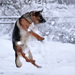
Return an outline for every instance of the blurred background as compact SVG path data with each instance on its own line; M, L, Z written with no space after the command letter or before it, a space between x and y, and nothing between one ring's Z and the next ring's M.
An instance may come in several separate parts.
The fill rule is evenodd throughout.
M38 10L39 10L43 9L43 13L42 13L45 19L46 19L46 23L39 25L37 25L37 29L40 31L41 35L47 37L47 40L56 41L62 42L65 43L70 43L74 44L75 42L75 0L0 0L0 37L4 38L5 39L11 40L12 34L13 29L16 21L21 15L27 12Z

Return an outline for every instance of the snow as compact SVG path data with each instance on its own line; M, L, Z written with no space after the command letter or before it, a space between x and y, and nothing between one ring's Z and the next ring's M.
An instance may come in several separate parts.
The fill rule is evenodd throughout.
M15 22L16 21L11 21L9 22L5 21L7 22L1 21L0 20L0 24L14 24Z
M17 75L75 75L75 45L66 43L56 42L49 41L46 39L42 42L38 41L34 39L33 42L31 39L28 44L28 45L33 55L34 60L36 60L36 63L41 66L43 67L41 68L37 68L30 63L26 62L21 56L21 60L23 64L21 68L17 68L15 65L15 58L14 51L12 47L12 42L9 40L4 39L0 38L0 51L1 49L0 56L0 75L14 75L12 74Z
M16 43L19 45L21 45L21 41L20 41Z
M21 16L0 16L0 18L19 18Z

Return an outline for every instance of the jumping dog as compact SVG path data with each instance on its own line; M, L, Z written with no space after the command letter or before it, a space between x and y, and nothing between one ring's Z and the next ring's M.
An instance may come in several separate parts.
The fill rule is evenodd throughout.
M22 66L22 64L19 57L22 56L26 61L31 63L35 66L39 68L41 66L38 66L35 62L35 60L33 60L33 57L30 50L29 49L27 45L28 40L30 35L34 37L39 41L44 40L44 37L42 37L37 34L33 31L34 30L30 28L33 22L35 27L36 23L37 24L46 22L44 18L43 19L41 12L42 14L42 10L40 11L34 11L28 12L23 15L16 21L13 32L12 37L13 48L15 52L15 61L16 65L18 68ZM23 52L28 49L28 53L29 55L27 58L26 53Z

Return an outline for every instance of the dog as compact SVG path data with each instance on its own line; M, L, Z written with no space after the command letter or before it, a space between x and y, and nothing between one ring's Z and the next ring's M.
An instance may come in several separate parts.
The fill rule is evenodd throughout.
M13 48L15 52L15 63L18 68L19 68L23 65L22 64L20 60L20 56L21 56L27 61L25 62L30 62L31 63L38 68L42 66L38 66L35 62L35 60L33 60L33 58L32 54L27 45L27 44L29 37L29 36L33 36L34 37L39 41L45 40L43 39L45 38L37 34L33 31L33 27L34 29L36 24L47 22L46 21L43 17L41 13L42 13L43 10L40 11L34 11L28 12L22 15L16 22L13 30L12 39ZM23 51L28 50L28 55L30 56L27 57L25 52ZM34 25L34 27L31 26Z

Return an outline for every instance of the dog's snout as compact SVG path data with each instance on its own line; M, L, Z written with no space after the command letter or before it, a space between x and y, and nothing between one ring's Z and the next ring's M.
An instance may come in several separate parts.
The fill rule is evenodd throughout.
M44 22L46 22L45 18L43 21Z
M39 19L39 23L43 23L47 21L45 19L41 19L40 21Z

